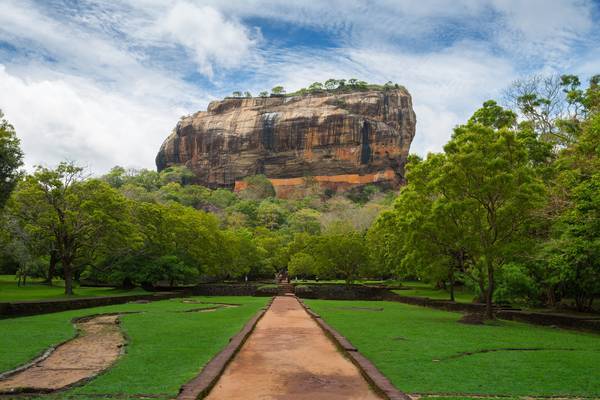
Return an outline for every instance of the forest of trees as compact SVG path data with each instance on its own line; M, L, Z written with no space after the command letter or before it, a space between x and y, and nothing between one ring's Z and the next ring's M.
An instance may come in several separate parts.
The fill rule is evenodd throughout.
M292 276L325 279L342 279L350 283L362 278L421 279L449 289L451 297L456 286L469 286L490 308L493 301L553 306L567 298L581 310L590 308L600 289L600 76L595 76L584 86L576 76L531 78L517 82L505 92L504 108L494 101L487 101L465 124L456 127L443 152L422 158L411 155L407 167L407 184L398 192L382 192L371 185L343 194L322 193L317 187L301 198L288 200L276 199L272 184L263 176L247 177L248 188L238 194L224 189L213 190L194 184L194 174L184 167L173 167L160 172L115 167L104 176L92 177L74 163L63 163L53 168L39 167L28 173L20 172L22 156L14 129L3 118L0 124L0 245L0 272L28 276L65 278L67 294L73 292L73 282L82 279L127 287L165 283L172 285L206 281L272 278L275 271L287 268Z
M379 263L401 276L417 276L446 285L452 294L457 282L473 286L488 306L488 316L493 301L516 301L553 306L563 298L573 299L579 311L590 308L600 289L600 76L594 76L585 91L576 76L563 76L517 82L506 92L507 102L514 102L516 112L504 109L493 101L488 101L463 125L457 127L441 154L429 154L425 160L412 156L407 168L407 186L402 189L391 210L382 213L368 233L370 246L374 249Z

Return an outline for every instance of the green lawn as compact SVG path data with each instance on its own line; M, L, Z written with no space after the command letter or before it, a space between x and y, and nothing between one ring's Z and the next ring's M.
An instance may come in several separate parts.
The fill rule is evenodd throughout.
M548 396L552 395L596 397L600 396L600 335L561 330L505 321L500 321L484 326L457 324L461 314L390 302L306 300L306 303L336 329L344 335L390 379L399 389L409 393L450 394L477 394L515 396ZM497 351L461 356L461 353L508 348L541 348L541 351ZM372 308L383 307L384 311L377 311L350 307Z
M416 286L411 283L405 283L406 289L396 290L392 291L402 296L427 297L432 299L449 300L450 296L448 291L440 289L435 289L428 285ZM455 302L471 303L475 296L473 293L461 288L455 290Z
M401 286L404 284L398 280L357 280L353 282L353 284L374 285L381 285L391 287ZM336 279L332 280L318 280L320 281L312 280L302 280L304 279L295 280L294 277L290 278L290 283L295 284L305 284L309 285L318 284L346 284L345 280Z
M79 399L105 394L109 396L146 395L159 398L172 398L183 384L197 374L203 365L225 346L228 342L258 310L266 304L269 298L253 297L194 297L201 301L243 304L235 308L222 308L209 313L177 312L202 307L209 307L211 304L187 304L178 299L174 299L143 304L125 304L19 318L0 320L0 371L11 369L33 358L51 345L71 338L75 333L71 320L76 317L100 313L119 312L140 312L136 314L126 314L121 317L121 326L128 339L125 355L121 357L114 367L86 384L56 397L62 399L73 397Z
M64 295L64 282L56 279L53 283L53 287L40 283L40 279L28 279L25 286L18 287L17 282L14 275L0 275L0 302L17 301L44 299L56 299L69 297ZM145 294L149 293L140 288L130 290L124 290L107 287L78 287L74 289L75 293L74 297L88 297L107 296L122 295Z

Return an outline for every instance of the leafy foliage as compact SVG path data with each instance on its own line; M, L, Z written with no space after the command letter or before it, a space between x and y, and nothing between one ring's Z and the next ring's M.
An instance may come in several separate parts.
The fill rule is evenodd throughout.
M571 301L581 310L589 310L600 292L600 145L600 76L593 76L586 88L575 75L517 81L508 92L513 109L505 109L493 100L486 101L464 125L457 126L443 153L409 157L406 167L407 184L398 192L383 193L371 184L342 194L321 192L318 185L294 199L278 199L271 181L262 174L244 179L245 190L210 189L195 184L195 174L184 166L171 167L162 171L130 170L117 166L100 178L90 178L78 166L64 162L53 169L39 167L32 173L21 178L17 172L21 155L13 129L3 120L2 131L14 156L9 180L17 185L0 217L1 269L18 274L22 282L29 276L40 276L50 283L55 276L65 277L67 294L72 292L73 281L82 278L123 286L192 284L202 280L265 279L286 268L294 276L339 279L349 283L362 278L419 278L447 290L453 300L455 286L469 286L487 306L490 315L493 301L555 306ZM357 90L391 90L398 84L370 85L357 79L328 79L293 94ZM285 94L283 87L272 88L277 97Z
M14 128L8 121L3 118L4 115L0 109L0 211L8 199L18 180L19 176L19 169L22 165L23 154L20 148L20 142L16 135Z

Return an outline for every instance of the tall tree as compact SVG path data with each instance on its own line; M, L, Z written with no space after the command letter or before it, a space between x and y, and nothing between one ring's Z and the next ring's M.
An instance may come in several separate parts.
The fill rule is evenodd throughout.
M20 141L17 137L13 126L4 118L4 115L0 109L0 209L2 209L7 201L19 178L19 169L23 164L23 154L20 148Z
M317 266L316 270L321 275L337 277L341 277L349 285L361 276L365 276L369 271L369 256L363 235L348 227L341 229L334 227L331 231L324 234L319 238L315 247L315 258Z
M600 294L600 114L597 109L593 109L590 118L582 124L582 132L577 143L563 151L556 162L559 172L552 188L555 201L562 205L562 210L556 215L551 237L546 246L546 260L550 268L548 279L557 284L559 289L567 296L573 298L579 310L591 309L594 298Z
M444 148L447 160L438 179L451 206L463 212L463 221L468 224L472 233L472 239L465 244L467 253L474 257L475 263L486 279L485 295L486 305L486 316L493 318L492 300L495 289L495 274L511 257L517 243L525 237L527 224L533 219L535 210L542 205L544 188L536 176L535 171L530 162L526 144L515 131L504 128L498 129L478 123L471 123L455 129L452 139Z
M86 180L82 168L68 163L60 163L56 169L49 169L40 167L19 186L13 197L11 206L20 224L31 231L44 231L51 234L56 254L62 265L65 281L65 294L72 295L74 274L78 272L78 268L93 261L102 254L124 246L126 242L123 238L129 233L128 214L126 199L104 182L94 179Z
M404 270L416 270L418 276L440 283L449 288L450 300L454 301L454 288L458 275L466 271L471 259L467 249L469 240L473 238L470 223L465 217L465 205L456 199L450 197L446 182L442 179L444 169L448 161L445 154L430 154L425 161L412 160L407 177L410 183L401 193L395 204L394 210L400 228L404 233L403 257L401 264ZM481 283L481 279L475 275L476 282Z

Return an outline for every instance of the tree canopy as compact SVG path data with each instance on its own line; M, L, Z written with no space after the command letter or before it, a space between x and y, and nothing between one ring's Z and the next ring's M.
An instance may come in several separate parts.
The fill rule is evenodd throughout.
M0 109L0 209L2 209L7 201L19 178L19 169L23 164L23 153L20 148L20 142L12 125L4 118L4 115Z

